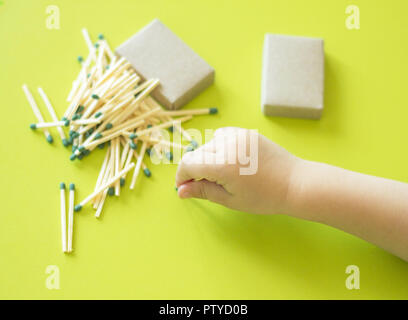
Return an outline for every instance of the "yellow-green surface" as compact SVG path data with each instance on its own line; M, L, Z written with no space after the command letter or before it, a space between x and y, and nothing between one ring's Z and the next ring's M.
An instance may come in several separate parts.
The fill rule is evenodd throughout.
M82 1L4 0L0 6L0 90L2 117L1 129L0 298L247 298L252 299L305 298L408 298L408 264L366 242L328 227L283 216L256 216L233 211L199 200L179 200L174 190L175 165L151 166L152 179L142 178L133 192L125 188L120 198L110 198L99 221L89 206L76 215L74 255L61 254L59 204L59 182L76 182L80 200L92 190L104 154L99 150L81 162L69 162L69 153L59 143L57 132L52 131L56 142L51 147L40 132L34 133L27 126L35 120L21 89L22 83L27 83L40 102L35 86L43 86L61 116L66 107L66 95L79 68L76 59L78 54L88 54L80 30L86 26L93 37L102 31L114 48L157 16L216 69L216 83L186 107L191 108L219 106L219 116L194 118L187 126L203 129L231 125L259 129L262 133L301 157L330 163L354 170L408 182L407 122L408 26L406 1L303 1L272 0L258 1L154 1L86 0ZM266 118L260 112L260 87L263 38L265 32L323 37L325 41L326 63L326 87L324 115L320 121ZM350 291L345 288L345 267L352 264L360 267L362 289ZM358 4L361 15L361 30L347 30L345 9L348 4ZM45 285L47 265L57 265L60 270L60 290L48 290ZM58 5L60 12L60 30L46 29L46 6Z

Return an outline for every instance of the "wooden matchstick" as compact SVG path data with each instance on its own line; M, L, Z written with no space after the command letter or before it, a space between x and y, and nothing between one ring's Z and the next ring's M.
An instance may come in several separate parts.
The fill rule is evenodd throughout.
M65 188L66 188L64 183L60 183L60 193L61 213L60 211L61 219L61 230L62 246L62 250L63 252L67 252L67 243L66 224L66 207Z
M216 114L218 111L218 109L216 108L207 108L205 109L198 109L184 110L166 111L164 110L159 113L159 115L169 116L173 117L174 116L196 115L198 115Z
M147 147L147 143L143 141L140 153L137 159L137 161L134 172L132 178L131 182L130 189L134 189L137 178L139 173L144 155Z
M40 87L39 86L38 91L44 102L50 114L52 119L54 122L58 122L59 121L54 108L53 107L47 95L45 94L44 90ZM62 128L61 127L57 127L60 137L64 146L67 147L69 144L64 132Z
M146 177L151 177L151 173L149 169L148 169L146 165L142 160L142 163L141 168L142 168L144 173ZM138 159L139 157L139 156L136 150L130 150L130 153L134 152L133 153L135 158ZM147 153L147 149L146 147L146 151Z
M30 127L32 129L40 129L56 127L60 127L64 126L68 123L69 125L69 120L68 122L64 121L58 121L54 122L42 122L31 124Z
M101 183L105 172L107 167L107 165L109 158L110 152L110 148L108 148L105 155L101 168L101 169L98 176L95 188L95 191L98 188Z
M103 169L105 170L101 170L102 175L99 180L98 176L98 180L94 190L96 191L99 187L101 185L108 180L111 175L111 170L110 172L111 166L111 149L109 146L107 149L104 162L105 165ZM99 203L102 199L102 193L101 193L92 200L93 206L94 209L98 209L99 205Z
M96 206L96 211L95 215L98 219L100 215L105 201L108 193L111 195L112 189L113 191L112 187L108 187L96 197L94 199L94 210ZM109 157L105 173L101 182L102 183L104 183L114 176L113 165L113 153L112 144L108 149L109 151Z
M104 43L106 50L106 52L109 58L110 59L112 60L115 56L115 55L111 49L107 41L104 37L103 34L99 34L98 37L99 40L103 43Z
M73 241L73 235L74 215L74 204L75 186L72 182L69 187L69 202L68 221L68 246L67 251L72 253L73 249L72 245Z
M102 193L99 202L97 204L97 208L95 213L95 217L98 218L99 218L107 195L108 189L105 189Z
M131 163L116 175L103 184L95 191L86 198L79 204L75 206L75 211L80 211L84 205L85 205L104 190L113 184L118 180L124 175L132 169L135 165L134 163Z
M93 59L96 59L96 53L95 55L96 49L91 40L88 32L86 28L83 28L82 31L83 36L89 51L92 55Z
M67 102L71 102L80 85L81 81L79 80L74 80L73 82L71 91L70 91L68 96L66 100Z
M107 195L111 193L112 189L112 187L108 187L95 198L98 199L95 204L97 208L95 215L96 218L99 218L103 207L106 200ZM109 179L113 177L114 173L113 162L112 164L113 159L112 150L110 152L110 157L103 181L103 182L107 182Z
M97 72L97 77L99 78L103 73L104 72L103 67L103 60L105 53L105 43L103 42L101 42L98 48L98 55L96 60Z
M192 119L192 116L186 116L175 120L171 120L155 126L153 126L147 129L142 130L136 134L135 138L138 137L148 134L156 130L161 129L167 128L172 126L178 122L184 122L189 120ZM124 133L129 136L132 134L130 134Z
M119 173L120 169L120 146L119 137L118 137L113 140L114 141L115 153L115 175L117 175ZM118 196L120 195L120 182L118 179L115 184L115 195Z
M35 123L30 125L30 128L35 129L39 129L55 127L59 127L68 126L69 124L76 125L86 125L91 124L95 125L100 123L101 121L97 119L79 119L77 120L69 121L69 120L50 122L43 122Z
M125 142L123 138L121 140L123 148L122 153L120 160L120 169L122 169L124 165L127 158L128 153L130 148L130 143L129 141Z
M31 107L33 111L33 112L37 119L39 123L41 123L45 122L39 109L33 97L26 84L23 84L22 88ZM43 131L47 141L50 143L54 142L53 141L53 139L50 133L47 129L44 129Z

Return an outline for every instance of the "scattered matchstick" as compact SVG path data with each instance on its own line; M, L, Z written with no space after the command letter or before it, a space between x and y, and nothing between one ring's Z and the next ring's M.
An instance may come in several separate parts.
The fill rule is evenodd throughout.
M134 189L137 178L140 170L143 158L144 157L147 146L147 142L143 142L139 156L138 156L135 168L131 182L130 189Z
M134 163L131 163L121 171L118 174L111 178L106 182L102 185L95 191L86 198L79 204L75 206L75 211L80 211L83 207L85 205L94 198L117 181L118 180L124 175L132 169L135 165Z
M61 228L62 246L62 250L63 252L67 252L67 243L66 224L66 204L65 189L66 187L64 183L60 183L60 196L61 210L60 215L61 213Z
M38 91L44 102L50 114L53 121L56 122L58 121L58 118L54 109L48 97L45 93L43 89L40 87L39 86ZM64 146L67 147L69 144L68 140L67 140L64 132L62 128L61 127L57 127L60 137Z
M206 109L200 109L182 110L166 111L162 111L159 113L160 115L169 116L176 116L195 115L199 115L214 114L218 113L218 109L216 108L208 108Z
M69 202L68 221L68 252L72 252L73 248L72 246L73 240L73 235L74 215L74 202L75 190L75 186L72 182L69 187Z
M40 111L33 97L26 84L23 84L22 88L30 105L32 109L34 114L40 123L42 123L45 121L44 120ZM44 129L43 131L45 135L46 139L49 143L53 143L53 139L50 133L47 129Z

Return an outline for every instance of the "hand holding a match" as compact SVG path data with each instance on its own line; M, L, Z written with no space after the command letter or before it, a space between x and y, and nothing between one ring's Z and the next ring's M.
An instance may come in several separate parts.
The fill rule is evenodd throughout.
M214 134L214 138L208 143L191 152L185 153L179 165L176 177L176 185L178 189L178 195L182 198L198 198L207 199L231 208L247 212L262 214L283 213L287 212L287 196L293 169L299 159L271 141L255 131L238 128L220 128Z
M252 213L267 214L280 213L329 225L355 235L377 245L407 261L408 261L408 184L396 181L358 173L321 163L304 160L296 157L263 136L244 129L234 128L224 128L216 131L213 140L194 151L185 154L179 165L176 177L179 198L194 198L207 199L233 209ZM257 170L250 170L252 174L242 174L243 153L251 155L251 148L258 149L246 162L257 162ZM247 151L241 152L245 146Z

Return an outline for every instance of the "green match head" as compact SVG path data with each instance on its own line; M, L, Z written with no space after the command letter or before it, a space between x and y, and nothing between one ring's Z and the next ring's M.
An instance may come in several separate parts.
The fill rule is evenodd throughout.
M172 152L166 152L166 158L171 161L173 160L173 156Z
M174 129L174 127L172 126L168 128L169 131L173 133Z
M96 140L102 138L102 134L101 133L97 133L94 138Z
M107 192L109 196L113 196L114 194L114 188L113 187L109 187L108 192Z
M152 126L152 124L148 124L147 127L147 128L151 128Z
M98 145L99 150L100 149L103 149L105 145L105 143L102 143Z
M78 151L82 152L83 151L85 150L85 147L81 145L81 146L78 147Z
M178 191L178 187L176 185L175 187L175 191Z
M30 128L33 130L35 130L37 127L35 123L31 124L30 123Z
M88 79L91 75L89 72L87 75L87 77Z
M186 150L184 151L189 152L195 151L194 150L193 146L187 146Z
M53 139L51 135L48 135L46 139L48 143L51 143L49 144L53 143Z
M129 137L132 141L134 139L138 136L134 133L131 133Z
M82 154L81 152L77 157L78 160L82 160L84 156L83 152Z
M105 128L109 130L110 129L114 126L113 125L112 123L108 123Z
M60 185L60 189L65 189L66 188L65 183L61 182Z
M72 148L71 149L73 154L78 148L78 146L76 145L72 145Z
M130 143L130 147L134 150L138 149L137 148L137 144L132 141Z
M72 118L73 121L77 120L82 116L80 114L76 113ZM69 125L69 122L68 123Z
M107 65L105 68L105 70L109 70L110 65Z
M94 94L92 94L91 97L92 98L96 100L100 99L100 97L98 95Z
M74 211L78 212L79 211L82 209L82 206L79 204L74 207Z
M73 144L74 137L73 139L72 135L68 140L69 144Z
M68 119L66 117L62 117L61 120L62 121L66 121Z
M95 48L99 48L99 43L96 43L94 44Z
M94 117L96 118L100 118L98 117L102 116L102 112L97 112Z
M217 114L218 113L218 109L214 107L209 109L209 114Z
M80 105L79 104L77 111L76 109L76 113L79 113L83 111L84 110L84 106Z
M98 33L98 38L99 40L103 40L104 39L104 35L100 33L99 35Z
M151 148L147 148L146 151L146 153L150 156L152 152L152 149Z
M194 140L191 140L190 142L194 149L198 147L198 143Z
M92 128L88 130L88 133L91 134L94 132L94 128Z
M70 120L65 120L64 122L64 126L68 127L70 123Z
M69 146L69 142L68 139L64 138L63 140L62 138L62 143L64 147L68 147Z
M69 132L70 137L72 137L74 139L78 137L79 137L79 133L75 131L71 130Z
M73 161L75 160L77 156L76 156L74 152L72 155L71 153L70 160Z
M82 63L83 61L83 57L82 56L78 56L77 59L79 63Z
M87 149L86 149L82 152L84 156L88 156L89 155L91 151Z
M120 178L120 185L122 188L125 184L125 178L121 177L123 178Z
M75 184L71 183L69 186L69 190L75 190Z
M143 171L146 177L151 177L151 171L147 168L146 167Z

